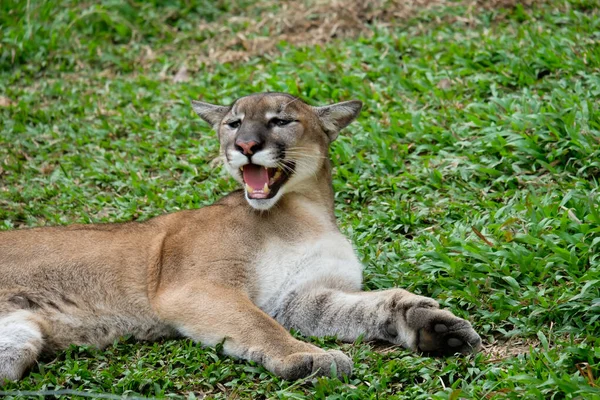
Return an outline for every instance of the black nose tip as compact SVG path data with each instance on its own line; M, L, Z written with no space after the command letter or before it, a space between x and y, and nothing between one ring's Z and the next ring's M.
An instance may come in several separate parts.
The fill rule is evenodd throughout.
M249 141L245 141L238 139L235 143L235 148L239 151L243 153L245 155L251 155L253 154L261 148L262 144L259 142L251 140Z

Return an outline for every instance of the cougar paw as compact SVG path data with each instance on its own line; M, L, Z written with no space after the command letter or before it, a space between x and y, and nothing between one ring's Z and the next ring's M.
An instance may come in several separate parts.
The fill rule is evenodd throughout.
M428 308L415 308L408 312L408 317L411 325L415 326L417 331L416 338L414 345L415 350L437 356L446 356L458 353L465 354L475 353L479 351L481 347L481 338L473 329L469 322L455 316L450 311Z
M293 380L302 378L310 375L331 377L332 370L335 372L338 378L351 375L353 364L350 358L340 351L334 350L316 353L310 352L295 353L288 356L284 359L283 364L275 373L287 380Z

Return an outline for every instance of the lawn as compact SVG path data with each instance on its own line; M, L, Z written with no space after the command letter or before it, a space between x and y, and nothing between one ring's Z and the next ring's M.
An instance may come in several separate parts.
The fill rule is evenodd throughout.
M600 399L600 3L591 0L503 1L352 1L345 7L331 7L308 0L289 3L223 0L109 1L9 1L0 2L0 230L35 226L144 220L160 214L208 205L236 187L215 160L218 154L216 135L191 111L190 98L225 104L240 96L259 91L285 91L316 105L357 98L365 103L362 115L332 146L336 210L341 230L351 239L365 266L365 289L372 290L397 286L438 299L443 306L470 320L485 341L485 351L474 356L443 359L426 358L380 343L343 344L333 339L304 338L327 348L339 348L354 358L355 374L343 381L324 378L291 382L279 379L257 364L237 361L183 339L141 344L126 337L103 351L76 346L34 366L23 380L3 387L8 399L27 398L27 392L73 390L110 398L129 396L183 398L402 399Z

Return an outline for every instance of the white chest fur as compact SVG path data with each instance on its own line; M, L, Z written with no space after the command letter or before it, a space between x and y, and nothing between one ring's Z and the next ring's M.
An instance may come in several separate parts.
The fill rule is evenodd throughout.
M255 300L257 305L267 313L273 315L288 294L304 284L322 281L330 281L347 282L348 290L360 290L362 278L362 267L349 241L340 232L330 232L312 239L297 243L284 242L278 239L270 240L255 267L259 284L258 294Z

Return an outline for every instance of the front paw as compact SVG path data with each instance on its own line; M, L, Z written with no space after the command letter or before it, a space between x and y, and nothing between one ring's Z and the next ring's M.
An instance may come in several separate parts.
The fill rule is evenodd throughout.
M481 338L474 330L469 322L454 315L449 311L432 308L428 308L414 307L407 312L407 323L416 333L411 347L415 350L436 356L448 356L456 353L467 354L478 352L481 348Z
M350 358L340 351L334 350L329 351L293 353L285 358L282 363L275 368L273 372L287 380L296 380L310 375L319 376L331 377L332 368L336 373L338 378L351 375L353 364Z
M481 339L471 326L469 322L457 317L447 310L440 310L437 302L431 298L415 295L405 291L397 291L386 301L386 309L393 316L385 321L384 335L391 342L400 344L415 351L426 353L430 355L443 356L459 353L465 354L474 353L481 349Z

